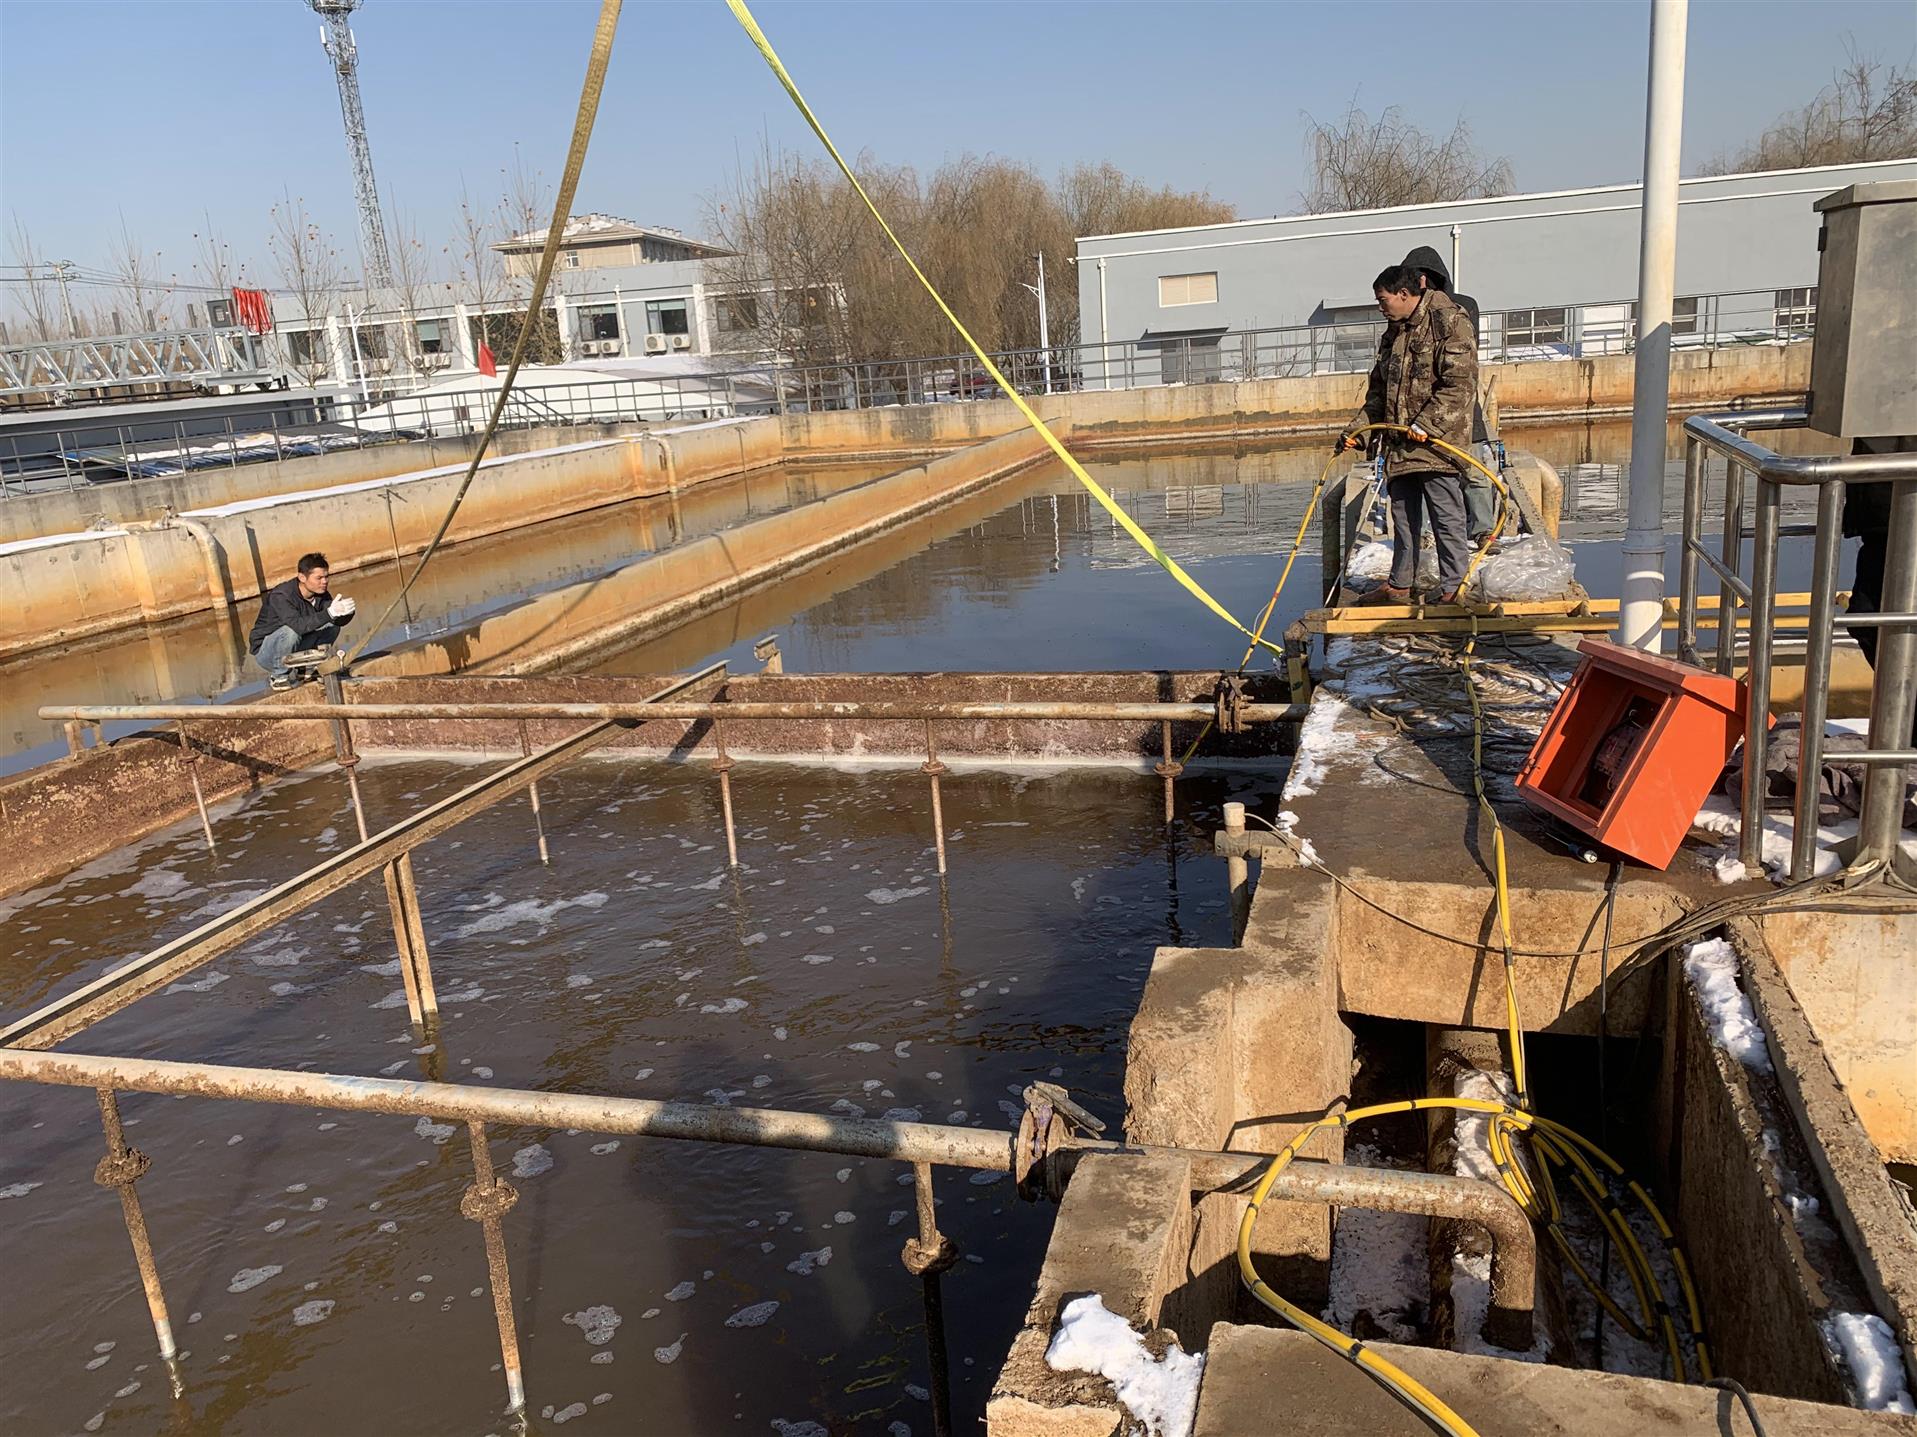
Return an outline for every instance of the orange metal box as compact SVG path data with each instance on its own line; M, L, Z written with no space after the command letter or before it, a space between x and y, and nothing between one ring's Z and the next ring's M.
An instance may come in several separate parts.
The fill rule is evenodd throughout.
M1554 709L1516 780L1524 799L1615 852L1661 870L1667 867L1745 730L1747 702L1745 686L1731 678L1594 636L1579 642L1583 660Z

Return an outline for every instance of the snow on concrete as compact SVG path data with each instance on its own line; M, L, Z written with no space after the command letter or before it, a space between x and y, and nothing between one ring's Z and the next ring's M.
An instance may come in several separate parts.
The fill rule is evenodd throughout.
M1046 1364L1055 1371L1084 1371L1105 1377L1130 1415L1144 1425L1150 1437L1190 1437L1205 1360L1203 1353L1186 1354L1173 1342L1162 1359L1154 1358L1140 1337L1125 1320L1107 1310L1098 1293L1072 1300L1063 1310L1059 1328L1046 1352Z
M1749 1000L1738 985L1738 958L1728 943L1721 939L1705 939L1686 947L1683 967L1697 994L1712 1041L1755 1072L1769 1074L1774 1070L1765 1037Z
M1856 1403L1864 1409L1910 1415L1917 1414L1917 1406L1907 1385L1900 1348L1891 1326L1875 1314L1837 1313L1819 1323L1825 1342L1840 1358L1849 1373Z
M1692 824L1693 829L1723 837L1725 841L1716 853L1705 855L1703 860L1714 872L1721 883L1735 883L1754 877L1740 858L1742 819L1737 799L1715 793L1708 797ZM1765 814L1760 859L1764 873L1779 883L1788 878L1795 816L1788 813ZM1819 828L1813 874L1822 876L1837 872L1842 865L1835 847L1858 832L1856 819L1844 819Z
M1329 1306L1324 1315L1327 1321L1349 1333L1362 1313L1367 1313L1389 1340L1416 1343L1423 1340L1416 1316L1429 1302L1427 1259L1428 1219L1414 1214L1379 1212L1353 1207L1339 1211L1333 1246ZM1346 1162L1354 1166L1389 1167L1375 1148L1358 1143L1347 1150Z

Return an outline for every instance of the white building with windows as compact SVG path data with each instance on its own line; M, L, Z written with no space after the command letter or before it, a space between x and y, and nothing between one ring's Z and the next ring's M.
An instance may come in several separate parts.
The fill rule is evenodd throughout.
M1229 335L1294 327L1302 332L1307 373L1367 368L1381 325L1370 288L1374 275L1419 245L1435 248L1482 310L1481 341L1484 357L1571 357L1623 351L1633 342L1641 186L1622 185L1387 209L1246 220L1216 225L1080 238L1076 245L1083 342L1126 346L1133 368L1155 357L1165 382L1216 377ZM1917 158L1887 162L1689 179L1680 184L1676 319L1677 343L1787 340L1807 333L1814 319L1818 265L1815 200L1851 184L1917 177Z

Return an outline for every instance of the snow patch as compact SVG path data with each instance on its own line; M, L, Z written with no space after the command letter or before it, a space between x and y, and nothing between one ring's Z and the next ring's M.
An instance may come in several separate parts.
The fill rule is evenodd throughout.
M1763 1030L1747 997L1738 985L1738 961L1730 945L1722 939L1708 939L1688 945L1683 967L1694 988L1712 1041L1755 1072L1769 1074L1773 1069Z
M1173 1342L1162 1359L1156 1359L1126 1321L1107 1310L1100 1295L1094 1294L1072 1300L1064 1309L1058 1330L1046 1352L1046 1364L1055 1371L1086 1371L1108 1378L1125 1409L1146 1428L1149 1437L1189 1437L1194 1422L1199 1388L1205 1360L1202 1353L1186 1354Z
M1826 1343L1839 1355L1850 1374L1857 1404L1865 1409L1910 1415L1917 1414L1917 1408L1905 1380L1901 1351L1892 1327L1876 1314L1835 1313L1820 1324Z

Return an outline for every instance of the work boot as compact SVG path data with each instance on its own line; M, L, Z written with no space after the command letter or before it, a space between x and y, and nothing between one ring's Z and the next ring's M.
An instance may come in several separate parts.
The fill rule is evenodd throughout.
M1440 586L1429 591L1425 597L1426 604L1432 606L1444 606L1461 608L1468 612L1478 612L1483 607L1465 595L1461 587L1447 588Z
M269 690L275 692L282 692L291 690L299 686L302 680L299 676L290 672L275 673L269 677Z
M1410 601L1411 595L1409 589L1396 587L1387 582L1378 586L1353 601L1353 606L1407 605Z

